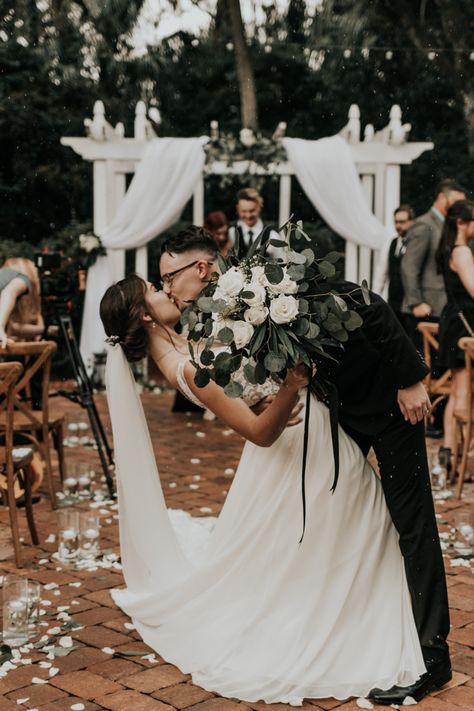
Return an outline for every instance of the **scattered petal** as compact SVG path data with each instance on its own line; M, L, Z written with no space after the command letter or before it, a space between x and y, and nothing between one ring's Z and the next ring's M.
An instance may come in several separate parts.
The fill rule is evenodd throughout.
M26 703L28 700L29 702L30 697L24 697L26 698L21 698L16 700L16 703L19 705Z
M206 437L206 433L202 432L198 432L200 431L196 432L196 436L199 438L204 438Z
M60 672L59 668L53 667L52 666L49 670L49 677L51 678L55 676Z
M205 513L212 513L212 509L208 507L201 507L200 510L200 512Z
M178 485L174 482L169 483L169 488L176 488L177 486Z
M47 684L48 682L48 680L37 677L33 677L31 681L34 684Z
M199 485L197 484L190 484L189 487L190 489L195 490L199 489Z
M69 583L69 586L78 588L79 587L83 584L80 582L71 582L73 583Z
M232 468L228 468L224 470L224 474L227 476L230 476L234 474L235 472L236 471Z
M115 652L116 651L112 648L108 647L103 647L101 651L107 654L113 655Z
M81 703L76 703L72 705L71 704L70 709L73 711L84 711L85 707L85 705Z
M42 668L46 668L48 669L52 667L52 666L51 662L41 661L40 660L39 665Z
M361 697L356 700L356 703L359 708L370 709L374 708L374 707L371 701L365 698Z
M404 707L405 706L412 705L417 705L417 701L412 697L410 696L406 696L403 702Z
M49 559L45 558L41 559L38 562L39 565L44 565L48 563L49 561Z
M54 534L50 534L46 540L44 541L47 543L54 543L56 540L56 536Z
M135 625L133 623L127 622L123 624L126 629L133 630L135 629Z
M72 638L69 636L65 636L61 638L60 638L58 642L60 646L64 648L68 648L72 646L73 644Z
M44 585L44 587L45 590L52 590L58 588L59 586L58 584L54 582L51 582Z

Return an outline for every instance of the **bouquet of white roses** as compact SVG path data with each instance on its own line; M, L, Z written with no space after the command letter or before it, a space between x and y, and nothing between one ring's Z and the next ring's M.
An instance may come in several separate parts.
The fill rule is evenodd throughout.
M349 338L348 333L360 327L362 320L358 313L350 308L352 294L345 294L344 298L331 289L331 279L338 276L336 265L341 256L338 252L331 252L321 259L317 258L308 238L298 225L288 224L285 228L285 240L271 240L270 244L282 248L285 257L278 261L266 256L264 239L261 235L247 256L239 262L232 254L227 260L219 256L220 274L216 272L199 299L182 314L182 323L188 327L188 336L192 360L196 368L195 383L202 388L212 379L231 397L241 397L243 388L235 374L243 368L244 377L250 384L262 384L269 378L280 380L288 367L295 367L301 360L309 366L322 357L329 357L326 348L330 346L340 346ZM359 288L364 300L368 300L368 287L364 284ZM215 353L212 346L217 342L227 347Z

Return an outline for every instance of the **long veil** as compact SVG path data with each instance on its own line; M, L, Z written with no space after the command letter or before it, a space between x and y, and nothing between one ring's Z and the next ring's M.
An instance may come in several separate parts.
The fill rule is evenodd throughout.
M120 345L107 346L106 388L113 435L120 523L120 543L124 576L129 592L140 594L155 594L180 582L192 572L192 566L185 557L171 524L164 498L152 444L142 404L137 392L132 372Z

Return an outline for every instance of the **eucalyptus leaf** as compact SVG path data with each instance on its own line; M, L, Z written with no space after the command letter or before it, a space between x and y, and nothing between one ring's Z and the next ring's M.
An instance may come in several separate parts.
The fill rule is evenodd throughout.
M308 319L303 317L295 321L292 325L292 330L296 335L301 336L307 333L308 329L309 329L310 323Z
M305 278L306 273L306 269L304 265L300 264L291 264L287 269L287 273L291 279L295 281L299 281Z
M234 381L230 381L224 388L224 393L229 397L234 398L238 398L242 396L243 390L243 386L239 383Z
M349 314L349 319L344 322L344 326L347 331L353 331L362 326L363 320L360 315L356 312L350 309Z
M190 311L188 318L188 326L190 330L194 329L198 323L199 318L197 313L194 311Z
M275 327L278 337L280 341L287 351L289 356L295 361L296 355L293 343L290 339L285 330L285 329L280 326L276 325Z
M301 282L298 287L298 293L304 293L308 290L309 286L308 282L304 281L305 282Z
M229 383L231 375L229 370L225 370L220 368L216 368L214 375L214 379L216 384L223 388Z
M275 247L281 248L285 248L289 246L288 245L286 241L278 239L270 239L269 244Z
M301 265L305 265L306 263L306 258L304 254L289 249L288 254L288 259L292 264Z
M343 256L343 254L339 252L335 251L332 251L325 255L324 260L325 261L334 264L340 260Z
M234 334L230 327L225 327L221 329L220 329L217 335L218 340L225 344L230 344L234 339Z
M215 357L215 355L213 351L209 349L204 349L201 354L200 356L200 360L203 365L210 365L213 361Z
M212 297L202 296L197 299L196 304L199 310L203 312L209 313L212 312L213 301Z
M232 360L233 358L231 354L227 352L222 351L218 353L215 359L215 367L229 371L230 371L232 364Z
M369 288L366 280L364 279L361 284L361 290L364 301L366 305L370 305L371 302Z
M209 371L205 368L199 368L196 372L194 378L194 382L198 388L202 388L208 385L210 381L210 375Z
M111 656L116 657L142 657L146 655L146 654L147 653L142 650L126 650L122 651L117 651Z
M212 332L214 327L214 323L212 319L210 318L208 319L207 319L204 325L204 332L205 336L210 336Z
M314 261L315 259L315 255L314 251L310 248L305 248L307 249L302 250L301 254L305 257L306 263L307 266L311 265Z
M271 373L277 373L281 371L285 368L287 363L287 359L281 352L269 351L264 360L264 364L267 370Z
M317 323L311 322L310 322L308 331L306 332L305 337L308 339L314 339L318 337L320 333L320 328Z
M218 252L217 255L217 259L219 267L221 274L223 274L227 271L229 267L227 263L227 262L222 255Z
M347 332L345 329L341 329L332 333L333 336L338 340L342 342L346 342L347 341L349 337Z
M249 290L244 290L246 291L242 291L239 295L241 299L253 299L255 296L254 292L253 292Z
M0 649L0 665L1 665L8 661L12 659L13 656L11 647L9 645L5 644L1 644Z
M223 313L228 307L228 306L227 302L223 299L217 299L212 301L211 310L212 312L217 313Z
M324 328L331 333L334 333L341 330L341 319L333 313L329 313L327 317L323 323Z
M266 382L267 376L267 371L263 363L258 362L255 367L255 377L258 384L262 384Z
M323 261L317 263L317 266L320 273L325 277L329 278L335 275L336 270L333 264L327 261Z
M255 367L250 363L246 363L246 364L243 369L244 376L249 383L255 385L257 384L257 382L255 374Z
M264 266L265 275L268 281L272 284L278 284L283 280L284 274L283 270L281 266L275 263L269 263Z
M78 649L79 648L76 644L72 646L67 648L59 647L61 646L55 647L54 647L50 650L54 655L56 657L66 657L72 652Z
M265 324L261 324L256 330L253 335L249 343L248 349L251 355L255 354L259 350L263 343L265 338L266 332L266 328Z
M309 304L307 300L303 298L300 298L298 302L299 314L304 314L308 313L309 309Z

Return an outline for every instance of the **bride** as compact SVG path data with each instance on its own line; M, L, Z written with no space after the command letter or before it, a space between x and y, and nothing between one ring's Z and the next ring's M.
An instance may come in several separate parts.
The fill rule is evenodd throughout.
M304 539L299 546L302 518L300 485L303 425L285 428L299 393L309 380L302 366L288 372L271 405L258 416L248 406L269 394L268 387L248 385L241 400L229 399L214 382L201 389L195 387L186 341L173 331L180 312L167 296L134 274L110 287L101 301L101 318L108 336L107 391L114 438L120 521L120 540L126 588L113 593L114 600L130 616L145 642L164 658L192 676L194 682L212 692L250 702L301 704L304 698L366 696L371 689L410 685L426 671L415 625L398 538L387 509L380 482L355 443L340 429L340 476L336 493L329 493L334 475L329 416L325 406L313 398L310 414L307 479L307 521ZM167 511L145 418L128 362L140 359L149 352L167 379L191 400L200 402L247 440L235 478L218 520L194 519L184 513Z

